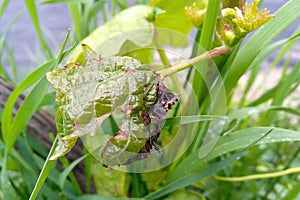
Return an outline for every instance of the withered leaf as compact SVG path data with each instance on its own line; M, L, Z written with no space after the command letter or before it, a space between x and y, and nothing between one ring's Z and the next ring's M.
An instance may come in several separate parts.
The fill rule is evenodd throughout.
M51 72L47 73L47 78L52 85L56 90L56 99L58 103L56 115L56 123L59 139L59 143L50 159L54 160L68 153L75 144L78 137L88 134L93 135L105 119L108 117L117 109L121 110L124 114L126 118L119 131L106 142L100 151L101 159L105 166L128 164L138 159L146 158L153 145L157 150L159 149L156 143L160 133L160 123L166 115L166 113L178 99L178 97L169 92L159 78L148 66L141 64L138 60L128 57L113 56L113 57L102 58L89 47L86 45L82 45L86 61L83 65L72 63L68 64L62 69L57 69ZM154 128L150 131L149 126L152 121Z

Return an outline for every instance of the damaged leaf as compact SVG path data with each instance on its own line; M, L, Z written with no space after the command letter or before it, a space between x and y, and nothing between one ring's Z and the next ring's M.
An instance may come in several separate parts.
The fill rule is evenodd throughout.
M58 69L47 73L47 78L52 85L56 90L56 100L58 104L56 115L56 123L59 139L59 143L50 159L53 160L68 153L75 144L78 137L88 134L93 135L105 119L111 115L116 109L120 110L125 116L124 122L119 130L115 135L108 139L100 151L101 160L104 166L111 166L131 163L137 160L146 158L150 153L152 147L159 151L157 143L161 128L160 123L165 117L167 112L178 99L178 97L171 93L160 80L160 77L147 66L132 58L117 56L102 58L89 47L86 45L82 45L86 62L82 65L71 63L67 65L62 69Z

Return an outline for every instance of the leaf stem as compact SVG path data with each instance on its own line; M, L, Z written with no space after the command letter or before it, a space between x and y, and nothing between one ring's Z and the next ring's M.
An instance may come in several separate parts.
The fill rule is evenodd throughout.
M166 69L170 68L172 65L167 56L164 50L157 39L156 37L154 40L154 41L156 48L159 54L161 60L164 65L168 67ZM176 89L176 90L180 92L180 94L182 94L184 93L184 89L180 83L179 82L177 77L175 76L170 76L171 81L172 83Z
M158 71L157 72L161 77L161 79L164 79L166 77L185 69L193 66L193 65L206 60L223 55L224 55L230 52L231 48L230 48L226 46L220 46L222 47L217 47L200 55L182 63L176 65L172 67Z

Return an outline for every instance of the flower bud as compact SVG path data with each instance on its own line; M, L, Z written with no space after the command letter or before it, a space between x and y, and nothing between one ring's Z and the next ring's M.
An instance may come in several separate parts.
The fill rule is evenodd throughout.
M200 6L199 6L195 3L194 2L192 6L185 6L186 14L188 18L192 23L195 27L200 28L203 23L206 11L207 2L205 1L204 0Z

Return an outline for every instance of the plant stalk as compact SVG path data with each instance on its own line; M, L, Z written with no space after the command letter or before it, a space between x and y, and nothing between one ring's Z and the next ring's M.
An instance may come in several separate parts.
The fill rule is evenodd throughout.
M169 68L172 66L170 61L169 61L167 56L165 52L159 42L158 40L157 42L157 38L154 38L154 42L160 57L163 64ZM170 76L171 81L174 86L177 90L178 91L182 94L183 94L184 90L184 89L180 83L179 82L176 76Z
M217 47L205 53L191 59L182 63L176 65L172 67L158 71L157 70L157 74L159 74L162 80L166 77L185 69L186 69L193 66L193 65L206 60L216 57L224 55L230 52L231 48L230 48L226 46L220 46L222 47Z
M58 143L58 136L56 136L56 137L51 148L46 160L44 163L43 167L40 173L35 185L31 194L29 200L35 200L45 181L47 177L50 172L56 161L57 160L51 160L49 159L53 153Z
M291 168L276 172L265 173L261 174L256 174L244 176L238 177L228 177L214 176L215 179L220 181L235 182L249 181L250 180L263 179L270 178L279 177L290 174L295 173L299 173L300 171L300 167L293 167L295 168Z

